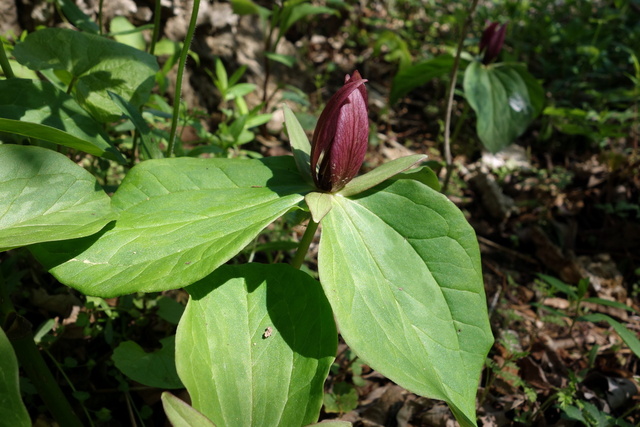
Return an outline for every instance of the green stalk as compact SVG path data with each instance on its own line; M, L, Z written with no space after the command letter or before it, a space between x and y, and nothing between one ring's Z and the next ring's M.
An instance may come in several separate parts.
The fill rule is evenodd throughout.
M99 0L98 18L99 34L103 36L103 0Z
M457 75L459 67L461 54L464 45L464 41L471 25L474 13L479 0L473 0L469 8L468 14L462 28L451 73L447 97L447 106L445 119L444 140L444 151L446 166L446 174L442 188L442 193L446 193L453 168L451 150L450 128L454 94L457 81Z
M160 27L161 11L161 0L155 0L154 15L154 27L150 45L149 50L150 55L154 55L156 45L159 34Z
M305 232L300 242L296 253L291 263L294 268L299 269L304 261L305 257L312 242L319 224L310 219Z
M6 331L21 366L35 386L48 409L56 420L61 426L82 427L82 424L69 403L46 364L34 341L31 323L21 316L11 313L8 318L10 324Z
M0 67L1 67L6 78L14 78L15 76L8 60L5 50L4 44L2 44L2 49L0 49Z
M187 55L195 30L200 0L194 0L193 3L192 13L187 34L186 35L179 62L173 104L173 115L171 124L171 128L169 140L169 145L167 149L167 157L172 157L174 148L176 135L178 118L180 107L180 101L182 81Z

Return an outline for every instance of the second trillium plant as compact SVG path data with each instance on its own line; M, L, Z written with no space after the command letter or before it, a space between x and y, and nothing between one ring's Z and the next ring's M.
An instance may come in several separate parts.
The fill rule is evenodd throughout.
M0 145L0 159L13 167L0 170L26 171L21 182L46 194L54 190L37 175L43 165L56 165L55 172L66 177L55 191L62 192L75 185L75 198L95 198L89 231L58 235L28 247L34 255L60 282L90 296L111 297L137 292L155 292L184 287L191 296L175 336L175 358L178 377L191 396L192 408L166 392L162 397L170 420L186 420L193 425L245 426L260 425L302 426L317 422L323 399L324 383L337 351L338 331L352 350L371 367L413 393L446 401L462 426L476 425L475 400L481 370L493 339L489 325L476 236L458 208L439 192L438 180L427 166L418 166L426 157L417 154L392 161L356 178L367 148L368 130L366 82L357 71L345 79L344 85L327 103L310 144L292 111L285 107L285 120L294 155L261 159L171 158L145 161L131 169L110 201L91 176L63 155L38 147ZM292 264L224 265L275 220L291 210L306 213L310 220ZM319 281L299 270L318 224L322 223L318 260ZM20 229L12 235L10 229L0 241L3 249L33 244ZM18 211L27 203L17 191L0 202ZM0 176L0 182L11 182L14 176Z

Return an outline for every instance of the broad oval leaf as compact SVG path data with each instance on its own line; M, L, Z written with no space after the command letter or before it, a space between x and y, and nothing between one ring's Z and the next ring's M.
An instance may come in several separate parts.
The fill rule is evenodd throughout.
M117 161L122 164L126 163L124 157L111 143L107 135L103 132L101 124L97 122L83 110L71 96L61 91L49 82L43 81L20 79L0 80L0 131L8 132L44 140L86 152L93 155L107 158Z
M120 118L120 111L110 98L107 91L111 91L119 95L138 108L145 103L155 82L154 78L158 68L156 59L151 55L134 48L100 36L61 28L45 28L29 34L23 42L16 45L13 53L17 61L35 70L55 69L68 71L75 81L73 93L77 101L99 121L106 122Z
M477 133L485 148L494 153L503 149L523 133L537 115L541 112L544 100L543 88L522 66L506 64L498 64L486 66L474 61L467 67L464 77L464 92L469 104L477 114Z
M162 348L152 352L145 352L140 345L133 341L123 341L113 350L112 359L116 367L129 378L147 386L165 389L173 389L184 388L177 374L175 362L175 336L170 336L161 340Z
M334 206L324 219L319 251L319 272L322 285L331 304L343 338L358 355L375 369L405 388L418 394L447 401L462 425L475 425L475 399L480 373L493 339L488 320L478 247L474 232L460 211L446 197L420 182L403 178L392 183L388 182L356 198L333 197Z
M183 287L201 279L242 250L266 226L303 200L302 193L312 189L302 182L291 155L258 160L177 158L144 161L130 171L113 197L112 205L121 215L113 226L99 235L80 240L34 246L31 250L41 263L63 283L89 295L108 297L135 292L151 292Z
M25 427L30 427L32 424L28 413L20 395L18 362L11 344L4 332L2 328L0 328L0 360L0 411L2 418L0 425L6 426Z
M176 338L176 361L179 375L190 393L194 407L218 425L231 426L301 426L317 421L323 398L323 385L337 350L337 333L330 306L318 282L305 273L284 264L246 264L241 266L223 266L209 276L187 288L191 298L178 327Z
M41 147L10 145L0 145L0 251L41 242L46 242L78 238L96 233L109 222L117 217L110 207L110 199L98 184L93 176L63 155Z

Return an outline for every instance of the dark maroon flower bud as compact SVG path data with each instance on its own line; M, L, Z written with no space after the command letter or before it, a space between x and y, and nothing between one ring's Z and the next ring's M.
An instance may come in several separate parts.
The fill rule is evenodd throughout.
M503 47L505 37L507 24L504 24L499 27L499 22L491 22L483 32L479 45L480 53L484 51L483 64L488 64L492 62L496 59Z
M369 125L368 120L367 92L364 83L368 80L362 79L358 71L354 71L353 76L345 75L345 85L331 97L320 116L313 135L310 159L311 173L316 186L320 190L328 192L335 192L343 188L358 172L364 160L368 144Z

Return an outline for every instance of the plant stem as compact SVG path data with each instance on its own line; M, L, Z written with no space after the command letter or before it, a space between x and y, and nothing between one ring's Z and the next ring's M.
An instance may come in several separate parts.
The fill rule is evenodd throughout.
M48 409L61 426L82 427L81 423L46 364L34 341L31 323L21 316L12 313L9 317L10 325L6 331L21 366L35 386Z
M76 76L72 76L71 81L70 81L66 92L67 94L71 94L73 87L75 84L77 80Z
M453 106L453 101L459 66L460 62L460 58L466 36L471 25L474 13L479 0L473 0L466 19L463 25L457 48L450 79L450 84L448 90L447 106L445 119L444 150L446 166L447 171L441 192L446 192L453 166L452 162L450 134L451 118Z
M264 68L265 72L263 85L262 110L266 114L268 107L269 98L267 94L268 88L268 83L270 76L271 60L264 54ZM272 24L265 42L265 49L264 53L269 52L272 50L271 42L274 32L274 28ZM275 45L273 50L275 54Z
M301 240L296 253L291 263L294 268L299 269L304 261L304 259L311 243L312 242L319 224L313 221L313 219L309 219L308 225L306 230Z
M99 34L103 36L103 0L100 0L99 3L98 14L98 18Z
M184 70L189 49L195 30L200 0L193 0L192 14L180 57L177 74L173 104L173 113L169 141L169 145L167 149L167 157L172 157L174 148L176 135L178 118L180 107L180 103L181 89Z
M6 78L14 78L15 76L8 60L5 50L4 44L2 42L2 49L0 49L0 66Z
M149 48L149 54L154 55L156 43L158 38L159 32L160 23L161 15L161 0L155 0L154 15L154 26L151 41Z

